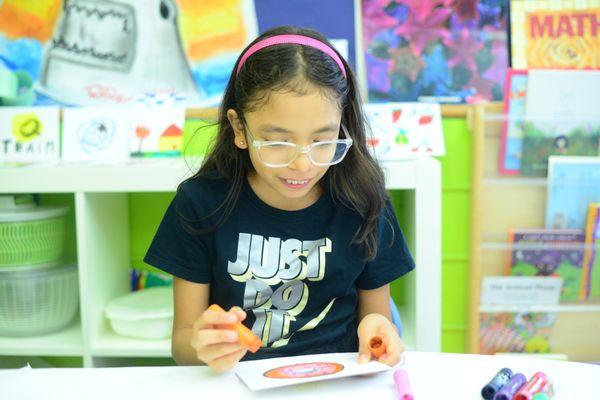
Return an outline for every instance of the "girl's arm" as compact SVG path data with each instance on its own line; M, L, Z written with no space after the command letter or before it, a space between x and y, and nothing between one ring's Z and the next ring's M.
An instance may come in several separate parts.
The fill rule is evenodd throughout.
M358 289L358 314L359 324L358 328L359 348L359 363L366 362L370 360L372 356L369 345L372 338L378 337L382 340L386 347L386 352L377 359L379 361L388 365L392 366L398 363L404 350L404 344L399 336L396 328L391 321L390 298L390 294L389 285L387 284L378 288L369 290Z
M365 316L373 313L382 315L391 321L390 300L390 293L389 284L387 284L378 288L370 290L366 290L358 289L358 321L361 322Z
M207 365L216 372L222 372L232 369L246 353L247 349L238 343L238 334L234 331L223 328L223 325L233 324L243 320L246 316L245 312L238 307L232 307L229 312L215 311L208 309L210 285L195 283L174 277L174 317L172 339L172 355L177 365Z
M191 338L194 324L202 314L208 307L210 284L200 284L173 277L174 295L174 316L172 336L172 354L173 358L178 365L200 365L204 364L198 358L195 350L191 345Z

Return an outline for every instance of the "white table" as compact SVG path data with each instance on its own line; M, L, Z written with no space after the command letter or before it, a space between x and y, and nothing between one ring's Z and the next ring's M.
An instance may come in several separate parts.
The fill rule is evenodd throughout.
M127 399L273 399L361 399L380 400L397 399L391 371L369 376L354 377L292 386L264 391L252 392L231 372L219 375L212 372L206 367L120 367L122 368L39 369L0 370L0 397L7 400L26 399L99 399L104 400ZM414 352L406 352L404 366L408 371L416 400L440 399L463 400L480 399L480 389L501 367L508 367L529 377L538 370L545 372L553 382L556 395L553 399L564 400L590 400L599 398L600 366L587 364L548 360L526 357L492 356Z

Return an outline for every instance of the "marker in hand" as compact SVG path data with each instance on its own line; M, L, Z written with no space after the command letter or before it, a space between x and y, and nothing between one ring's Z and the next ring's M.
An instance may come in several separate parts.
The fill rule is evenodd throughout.
M386 351L387 350L386 345L382 338L379 336L374 336L370 339L369 344L369 348L373 357L377 358L377 359L381 357Z
M228 329L236 331L238 335L238 343L243 346L247 348L250 352L255 353L261 347L262 343L261 339L253 333L253 332L240 322L229 325L219 325L223 329ZM226 312L219 305L214 304L208 307L208 309L213 311L220 312Z

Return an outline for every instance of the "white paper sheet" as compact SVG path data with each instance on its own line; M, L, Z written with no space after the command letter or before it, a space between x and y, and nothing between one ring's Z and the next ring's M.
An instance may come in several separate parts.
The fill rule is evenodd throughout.
M331 353L303 356L278 358L243 362L238 364L234 370L238 377L252 390L259 390L346 377L360 375L372 374L389 370L392 368L375 360L364 364L358 364L358 353Z

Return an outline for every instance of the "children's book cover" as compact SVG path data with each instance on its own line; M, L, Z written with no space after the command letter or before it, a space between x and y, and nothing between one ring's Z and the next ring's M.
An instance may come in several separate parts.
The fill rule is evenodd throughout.
M20 163L58 161L59 157L59 133L60 129L59 120L59 107L0 107L0 163Z
M600 202L600 157L567 157L551 156L549 160L549 166L545 223L546 228L571 228L584 229L586 225L586 219L589 204Z
M507 75L507 81L504 102L504 120L503 130L500 148L499 165L499 170L502 174L509 175L518 175L520 171L523 142L523 135L528 74L526 70L519 70L509 69Z
M585 252L583 264L583 275L581 287L581 298L587 300L600 300L600 203L591 203L588 208L588 213L586 229Z
M375 156L380 160L395 160L411 158L422 156L441 156L445 154L445 148L441 120L441 113L439 104L433 103L393 103L377 104L371 103L364 107L372 133L368 140L369 147Z
M483 100L499 100L503 98L505 76L508 65L508 51L507 28L508 0L502 0L401 0L366 0L362 3L362 25L365 71L370 102L407 101L433 101L445 103L462 103Z
M523 148L521 164L521 176L546 176L549 155L599 156L600 128L600 89L600 71L554 70L529 70L526 103L526 114L524 127Z
M596 0L510 0L511 52L512 67L520 69L546 68L567 69L600 69L600 41L598 35L598 22L600 18L600 3Z
M508 352L547 353L551 352L550 339L555 320L555 314L543 312L525 312L521 313L511 312L482 312L480 315L480 336L479 338L481 354L491 354Z
M584 253L584 234L582 229L512 229L509 233L510 255L507 267L507 275L526 276L551 276L564 278L561 294L561 302L573 302L579 300L579 295L582 276L582 268Z

